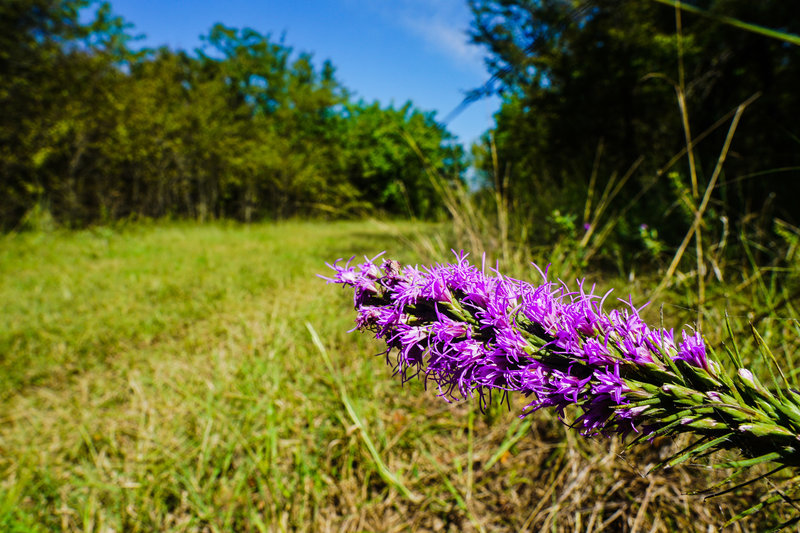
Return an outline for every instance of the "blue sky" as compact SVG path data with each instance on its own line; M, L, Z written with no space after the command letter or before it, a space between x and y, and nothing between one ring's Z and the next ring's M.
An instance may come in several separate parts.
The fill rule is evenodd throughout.
M283 35L286 44L295 50L313 53L317 66L329 58L336 68L338 79L359 98L401 105L409 99L422 110L437 112L437 118L442 121L463 99L464 91L481 86L489 77L484 67L481 49L468 43L467 31L470 23L470 12L464 0L111 0L113 11L134 25L134 32L147 36L137 44L149 46L167 45L172 48L190 50L202 45L199 35L206 34L215 22L237 27L250 27L277 40ZM451 120L447 127L466 147L491 125L492 115L499 106L499 99L478 101Z

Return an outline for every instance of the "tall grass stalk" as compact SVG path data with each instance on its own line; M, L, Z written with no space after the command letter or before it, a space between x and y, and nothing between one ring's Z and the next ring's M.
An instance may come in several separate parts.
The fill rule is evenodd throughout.
M716 13L700 8L689 3L678 0L653 0L653 1L673 7L677 10L680 10L699 15L721 23L747 31L785 42L795 45L800 46L800 36L751 23L746 22L736 18Z

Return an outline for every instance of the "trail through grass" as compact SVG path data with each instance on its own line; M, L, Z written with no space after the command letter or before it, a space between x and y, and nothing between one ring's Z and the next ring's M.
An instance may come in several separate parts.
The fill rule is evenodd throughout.
M325 273L324 262L345 254L366 253L402 243L390 232L360 224L285 224L268 226L179 226L128 229L119 233L104 229L70 234L26 234L5 238L0 264L0 290L6 321L1 335L3 416L2 437L6 514L1 524L27 529L37 523L46 529L133 530L216 528L251 528L260 524L310 524L331 471L323 465L337 457L335 438L340 432L340 421L327 410L335 408L326 371L311 343L303 321L313 321L332 347L346 343L353 358L370 350L347 331L351 327L344 295L326 288L314 273ZM372 390L376 367L354 371L364 390Z
M544 413L521 423L501 405L481 414L471 404L446 404L414 382L402 389L380 359L368 357L381 348L365 335L348 334L353 318L348 294L316 278L334 258L387 250L392 258L416 263L409 236L429 229L421 225L408 229L363 223L289 223L270 225L168 225L5 236L0 243L0 295L3 323L0 339L0 531L265 531L540 530L689 531L724 522L740 504L737 493L708 505L686 493L701 486L684 468L641 477L643 472L673 448L671 443L655 443L628 460L619 459L620 442L578 438ZM330 357L327 363L305 323L310 324Z

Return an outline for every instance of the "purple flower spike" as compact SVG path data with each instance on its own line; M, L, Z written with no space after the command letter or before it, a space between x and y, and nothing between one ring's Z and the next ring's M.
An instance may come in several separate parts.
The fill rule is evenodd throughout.
M564 284L549 282L543 274L543 282L537 286L498 275L488 275L470 264L463 253L456 255L456 263L417 269L385 261L378 267L372 259L357 267L333 263L334 276L329 281L353 288L357 315L356 328L372 331L387 344L387 354L395 351L394 366L402 376L423 375L426 382L435 382L442 394L456 400L497 390L503 394L516 393L534 397L525 413L552 406L562 415L569 406L576 406L581 412L579 425L585 433L629 431L638 418L639 409L624 409L631 388L620 371L633 375L650 367L665 369L664 356L706 369L704 345L699 334L686 336L677 351L672 332L648 329L631 302L628 308L607 313L601 308L608 295L600 296L580 283L577 291L569 291Z
M435 385L439 395L450 401L479 396L482 408L488 398L520 393L530 400L522 416L551 407L561 419L585 434L624 435L634 432L645 438L689 432L718 448L738 449L754 463L769 460L791 467L800 466L796 443L800 434L800 395L790 390L773 395L748 369L740 368L735 376L727 376L719 363L710 359L701 333L683 331L678 344L673 331L647 326L630 296L619 309L603 310L610 293L601 296L579 281L576 291L561 283L548 281L546 272L536 267L542 279L537 286L473 266L462 251L453 264L439 264L419 269L376 258L357 266L332 264L334 275L326 280L353 289L357 329L371 331L386 344L385 356L404 381L418 376L426 386Z

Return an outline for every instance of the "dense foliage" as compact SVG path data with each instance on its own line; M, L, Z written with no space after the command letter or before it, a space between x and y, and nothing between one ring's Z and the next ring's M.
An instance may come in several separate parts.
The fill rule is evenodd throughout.
M316 66L309 54L294 52L292 48L256 31L215 25L204 39L204 48L193 53L166 49L131 51L128 24L111 14L110 5L89 0L11 0L0 4L0 181L0 226L16 227L44 214L73 226L131 216L253 219L322 214L340 216L377 209L387 213L425 217L435 216L441 207L432 193L429 169L456 180L462 169L462 149L433 117L407 104L398 109L354 100L337 79L331 62ZM95 20L85 23L88 14Z
M469 0L473 15L472 40L485 48L492 80L483 90L504 95L494 128L479 151L485 173L498 173L511 208L526 221L544 219L556 210L576 226L593 223L592 216L606 184L621 185L612 210L621 215L618 239L637 234L641 224L662 228L662 236L678 240L696 211L718 161L737 105L757 96L743 112L712 195L705 221L716 221L721 235L721 220L742 223L759 211L769 219L775 215L796 223L800 217L794 198L800 193L800 127L797 118L800 111L800 47L724 23L722 15L788 33L800 33L795 1L699 0L690 3L703 14L677 10L667 2L623 0ZM680 157L688 139L695 141L693 170L687 157ZM493 142L497 158L488 157Z

